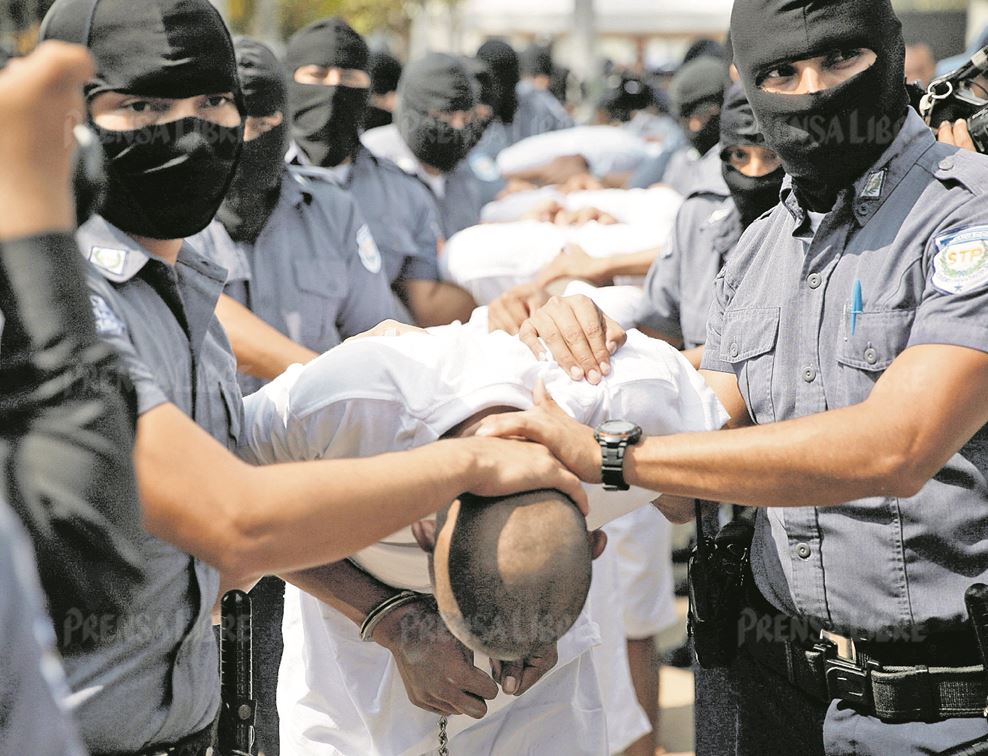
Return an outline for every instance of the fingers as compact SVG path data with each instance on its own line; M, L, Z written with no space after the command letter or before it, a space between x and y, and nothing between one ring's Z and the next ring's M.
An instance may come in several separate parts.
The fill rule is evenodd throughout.
M529 689L550 670L554 667L558 660L558 654L555 644L540 655L534 655L525 660L518 686L515 691L514 695L521 695Z
M959 119L954 124L953 130L954 142L960 148L976 152L977 149L972 139L965 119Z
M525 664L521 661L508 661L502 663L502 673L501 678L502 688L506 694L511 695L518 694L522 679Z
M471 665L469 670L470 671L458 676L456 680L450 680L450 682L456 685L463 691L477 698L490 700L496 697L498 693L498 687L491 677L475 667Z
M544 359L545 355L545 350L537 332L532 323L527 319L519 328L518 336L520 341L539 359Z
M589 515L589 502L587 494L580 479L574 474L559 465L557 477L550 483L549 487L557 489L569 497L574 503L585 517Z
M573 307L575 315L584 333L593 355L593 359L599 372L597 375L608 375L611 369L610 360L612 353L611 348L617 349L616 340L619 331L621 338L625 336L622 328L612 321L608 324L609 319L605 316L589 298L584 297L580 299L574 298ZM599 383L600 378L590 374L594 371L587 371L587 379L593 384Z
M484 700L450 686L437 695L434 700L434 705L443 710L442 713L446 715L462 714L477 719L483 718L487 712L487 706Z
M627 342L627 333L622 326L608 316L604 315L605 345L608 355L612 356L621 347Z
M956 146L953 139L953 134L951 125L948 121L944 121L939 125L937 133L937 138L940 142L951 145Z
M529 321L556 361L575 382L587 378L592 383L599 382L600 378L599 366L580 321L571 306L565 305L555 296L546 306L533 314Z
M509 293L507 293L491 304L488 310L488 325L490 333L501 329L512 335L517 335L520 327L529 316L529 311L523 302Z

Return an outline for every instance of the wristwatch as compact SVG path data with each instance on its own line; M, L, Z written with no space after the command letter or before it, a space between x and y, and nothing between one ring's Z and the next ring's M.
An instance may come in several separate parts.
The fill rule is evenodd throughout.
M624 467L625 451L628 446L636 444L641 440L643 433L641 427L625 420L609 420L598 426L595 431L595 438L601 447L602 455L602 481L606 491L627 491L629 487L624 478Z

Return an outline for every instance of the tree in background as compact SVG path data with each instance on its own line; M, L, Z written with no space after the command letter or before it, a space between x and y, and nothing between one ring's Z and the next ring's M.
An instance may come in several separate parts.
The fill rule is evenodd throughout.
M403 36L407 33L410 21L407 9L416 3L405 0L228 0L229 21L232 27L237 33L256 33L254 21L263 16L265 3L274 4L281 38L286 39L295 31L312 21L329 16L342 16L359 32L366 35L373 31L384 31Z

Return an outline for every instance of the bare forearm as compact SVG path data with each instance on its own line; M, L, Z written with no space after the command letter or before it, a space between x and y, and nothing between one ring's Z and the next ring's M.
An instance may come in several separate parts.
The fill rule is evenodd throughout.
M908 430L865 404L856 406L771 425L716 432L650 438L629 450L626 476L630 484L681 496L759 506L829 506L868 496L909 496L916 484L915 476L901 474L908 469Z
M356 624L360 624L372 609L386 599L398 592L395 588L383 584L358 568L349 561L343 560L311 569L282 575L285 580L338 611Z
M310 362L318 354L294 342L266 323L230 297L222 295L217 305L216 313L228 336L240 371L255 377L268 380L276 378L291 364Z
M702 344L701 346L686 350L683 351L683 355L695 369L699 370L700 369L704 353L704 347Z
M452 283L424 280L411 280L403 283L404 295L409 308L418 326L423 327L445 325L457 320L464 321L468 320L476 306L472 296L465 290Z
M643 276L647 274L652 264L661 250L658 246L641 252L618 255L610 257L598 259L600 272L598 278L609 280L619 276Z

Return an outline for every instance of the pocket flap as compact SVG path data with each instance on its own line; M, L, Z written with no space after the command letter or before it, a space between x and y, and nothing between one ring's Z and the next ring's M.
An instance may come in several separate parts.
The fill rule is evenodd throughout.
M866 312L859 315L856 322L854 336L850 336L848 323L844 322L842 338L837 350L837 362L847 366L871 372L885 371L905 348L915 315L915 310L892 310L881 312Z
M725 314L725 322L721 340L720 353L721 361L729 363L739 363L773 350L776 344L780 317L780 307L771 308L751 308L740 310L728 310Z
M296 283L300 290L328 298L335 298L342 295L346 289L347 273L346 265L342 260L303 258L295 258L293 261Z

